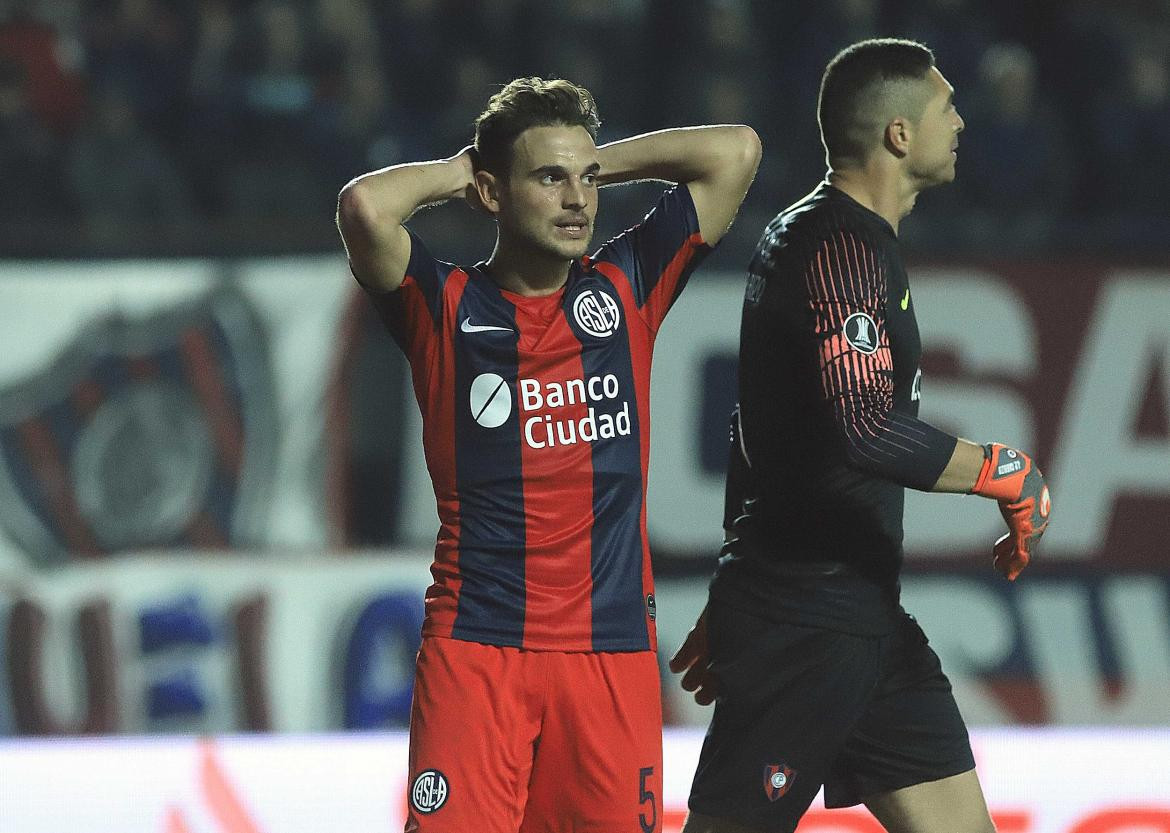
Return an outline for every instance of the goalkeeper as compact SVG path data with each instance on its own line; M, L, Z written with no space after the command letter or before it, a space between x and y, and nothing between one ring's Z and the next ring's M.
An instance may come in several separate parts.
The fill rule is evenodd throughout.
M977 494L997 501L1009 532L990 547L995 568L1011 581L1026 567L1047 524L1051 505L1043 476L1027 453L995 443L981 445L951 436L918 419L921 350L913 296L898 249L897 229L921 190L954 179L958 137L964 125L930 50L912 41L861 41L831 61L822 80L818 117L829 165L826 181L767 225L749 269L741 326L738 411L733 426L723 553L712 582L708 607L670 664L700 703L718 699L694 781L684 833L791 833L823 784L828 808L864 803L886 830L898 833L988 833L994 830L975 770L967 732L937 657L917 623L899 605L904 489Z

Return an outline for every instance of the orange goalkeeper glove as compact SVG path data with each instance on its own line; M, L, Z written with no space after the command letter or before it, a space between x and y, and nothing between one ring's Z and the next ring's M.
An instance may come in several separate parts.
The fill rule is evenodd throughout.
M984 447L985 460L972 493L996 499L1010 532L997 540L993 548L995 568L1013 582L1028 564L1047 526L1051 510L1051 500L1045 479L1030 457L1023 452L992 442Z

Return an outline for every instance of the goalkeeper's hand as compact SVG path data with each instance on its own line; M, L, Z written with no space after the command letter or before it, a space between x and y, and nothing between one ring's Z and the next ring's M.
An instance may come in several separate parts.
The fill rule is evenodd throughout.
M993 566L1013 582L1028 564L1047 526L1051 510L1051 501L1046 481L1032 459L1024 453L997 443L985 445L985 461L972 492L997 500L1010 532L997 540L993 548Z
M717 682L710 668L710 658L707 640L706 608L704 608L693 627L678 650L669 661L669 668L674 674L683 673L680 684L683 689L694 694L695 701L700 705L707 705L715 700L717 693Z

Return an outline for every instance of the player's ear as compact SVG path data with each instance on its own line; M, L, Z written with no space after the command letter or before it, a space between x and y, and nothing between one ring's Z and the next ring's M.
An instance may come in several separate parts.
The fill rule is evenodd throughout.
M906 118L900 116L891 120L887 125L884 132L883 143L888 150L900 158L907 155L913 131L913 127Z
M475 170L474 179L474 186L483 207L493 215L500 212L500 194L501 180L494 174L484 169Z

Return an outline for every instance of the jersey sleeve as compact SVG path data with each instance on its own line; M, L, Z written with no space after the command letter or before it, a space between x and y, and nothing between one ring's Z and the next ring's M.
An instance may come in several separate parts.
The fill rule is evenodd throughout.
M806 264L804 275L824 396L830 408L850 466L908 487L926 491L932 488L952 455L957 439L907 413L894 410L894 374L886 322L887 279L883 263L876 249L848 230L838 230L821 242Z
M621 275L615 279L629 282L640 313L653 331L657 331L670 308L695 269L712 248L703 241L694 204L689 190L684 183L668 189L642 222L607 242L589 259L591 263L608 262L616 266Z
M411 246L410 256L403 283L396 291L385 292L363 286L391 335L412 363L436 336L442 321L443 289L448 276L457 267L435 259L420 238L408 229Z

